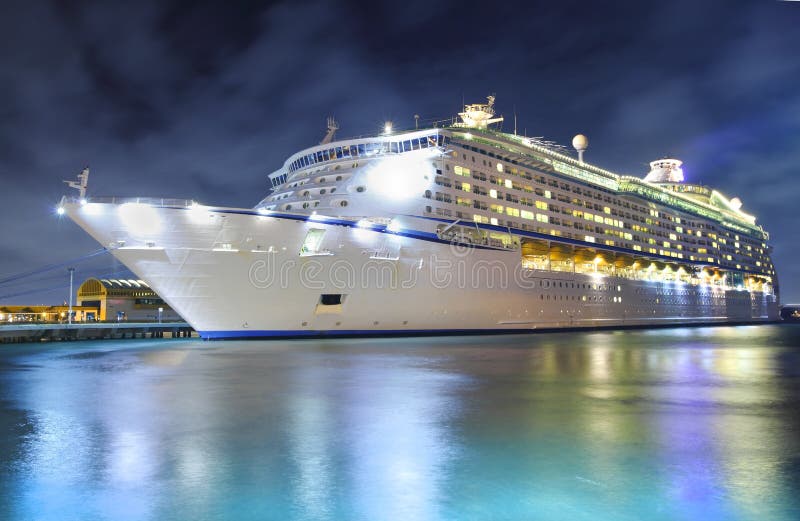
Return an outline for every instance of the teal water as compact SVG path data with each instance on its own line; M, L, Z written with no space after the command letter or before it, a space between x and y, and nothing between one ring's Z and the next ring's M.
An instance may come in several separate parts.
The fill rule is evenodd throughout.
M643 520L757 520L800 519L800 327L785 325L503 336L305 341L204 342L196 340L145 340L0 346L0 519L5 520L291 520Z

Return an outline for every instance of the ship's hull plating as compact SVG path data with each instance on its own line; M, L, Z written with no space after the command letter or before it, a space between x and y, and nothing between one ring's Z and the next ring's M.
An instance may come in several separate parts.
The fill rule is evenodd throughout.
M121 205L92 203L92 209L75 204L66 206L67 213L164 299L205 338L513 331L562 328L615 327L702 323L735 323L777 320L778 312L775 296L714 286L639 280L587 274L522 269L519 251L512 249L456 246L439 239L424 219L407 218L391 231L382 226L367 227L348 221L283 214L260 215L250 210L168 207L146 207L144 215L121 211ZM310 229L320 230L321 240L309 251L307 238Z

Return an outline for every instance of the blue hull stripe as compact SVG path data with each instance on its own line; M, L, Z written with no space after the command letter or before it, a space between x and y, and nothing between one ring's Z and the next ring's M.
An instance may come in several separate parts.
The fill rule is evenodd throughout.
M495 334L505 332L523 332L528 329L439 329L425 330L420 330L244 330L222 331L198 331L199 335L204 339L262 338L285 337L333 337L410 335L443 335L466 334Z
M483 329L438 329L362 330L245 330L211 331L196 331L204 340L274 338L323 338L367 336L372 337L405 336L484 335L546 333L580 331L589 331L655 329L710 327L763 324L778 322L777 320L759 319L744 320L684 322L677 321L658 324L635 324L595 325L560 327L530 327Z

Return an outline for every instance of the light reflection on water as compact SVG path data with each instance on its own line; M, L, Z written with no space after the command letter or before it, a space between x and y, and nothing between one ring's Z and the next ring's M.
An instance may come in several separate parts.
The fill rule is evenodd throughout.
M204 343L192 340L124 341L0 347L0 519L421 519L799 519L797 484L800 477L800 434L795 416L800 402L800 328L789 326L738 327L486 337Z

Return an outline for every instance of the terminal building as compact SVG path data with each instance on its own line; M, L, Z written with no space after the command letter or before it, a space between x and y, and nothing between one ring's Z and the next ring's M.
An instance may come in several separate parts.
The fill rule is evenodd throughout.
M77 292L77 306L97 308L98 312L96 320L105 321L171 321L182 320L180 316L171 308L142 280L124 279L105 279L89 278L81 284Z
M4 305L0 307L0 323L50 322L68 322L69 306L65 305ZM98 309L93 306L72 306L73 317L73 321L77 322L90 321L96 320Z

